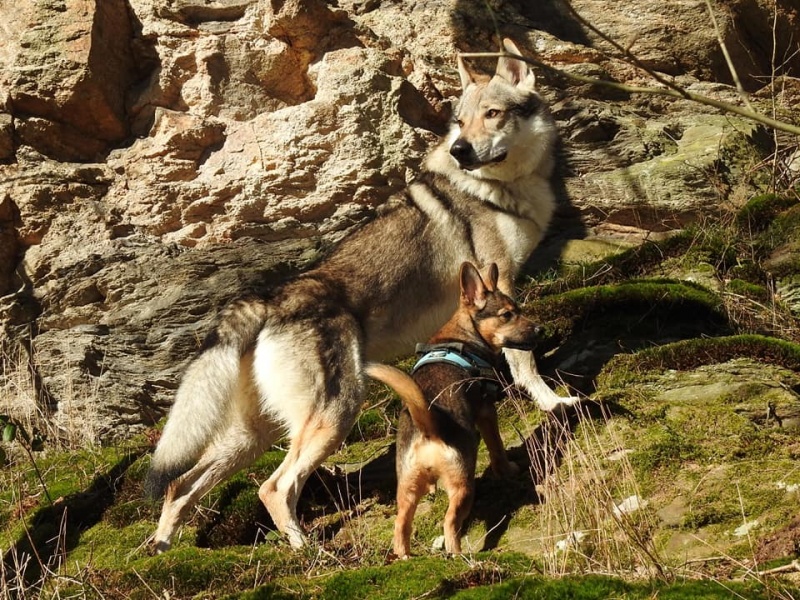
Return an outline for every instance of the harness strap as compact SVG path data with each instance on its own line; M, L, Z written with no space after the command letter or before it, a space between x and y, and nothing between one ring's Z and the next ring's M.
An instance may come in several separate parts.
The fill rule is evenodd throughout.
M485 392L497 393L501 388L494 367L485 359L473 353L466 351L463 343L454 342L452 343L430 345L426 344L417 344L416 352L419 357L411 372L412 376L420 368L425 365L435 363L448 363L463 369L469 373L472 377L481 378L481 383L485 388Z

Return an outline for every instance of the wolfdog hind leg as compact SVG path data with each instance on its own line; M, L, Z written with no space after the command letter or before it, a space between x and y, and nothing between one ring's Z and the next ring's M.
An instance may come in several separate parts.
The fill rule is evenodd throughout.
M309 476L329 456L335 451L344 440L354 421L356 414L338 420L329 418L323 413L310 416L297 435L292 438L289 451L281 464L267 481L262 484L258 493L278 529L286 535L292 548L300 548L306 544L306 539L296 513L298 498Z
M172 537L180 523L185 519L187 514L208 491L234 473L250 464L272 444L280 433L280 428L266 421L245 423L237 420L228 426L206 450L193 468L170 484L168 488L154 539L156 551L163 552L170 548Z
M510 349L506 348L504 354L510 367L512 376L515 384L520 387L534 399L542 410L551 411L561 404L573 405L579 402L580 398L574 396L564 397L558 395L546 384L539 372L532 352L525 350Z

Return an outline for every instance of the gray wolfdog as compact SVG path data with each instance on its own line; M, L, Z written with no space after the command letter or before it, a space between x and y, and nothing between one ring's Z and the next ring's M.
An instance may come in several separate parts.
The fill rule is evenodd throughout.
M257 492L277 527L294 548L307 543L295 510L298 497L309 475L340 446L354 423L364 399L364 362L383 361L412 351L416 340L426 339L449 318L459 291L459 267L465 260L480 265L497 264L502 275L498 288L512 296L514 279L545 231L554 209L554 196L549 183L556 132L551 115L535 89L535 78L524 62L501 56L493 78L474 76L459 58L458 65L463 91L449 136L428 155L417 178L392 202L395 206L348 237L315 268L272 289L263 297L237 300L223 310L202 351L187 368L152 460L145 488L152 496L166 496L154 540L157 551L167 550L176 528L196 502L219 482L252 462L285 434L291 440L286 458ZM506 350L513 380L531 395L543 409L552 409L561 399L541 379L530 351ZM506 39L505 49L518 55L516 46Z
M539 327L523 316L514 300L497 289L498 271L496 264L491 264L484 279L475 266L465 261L460 274L461 290L459 306L451 318L422 348L421 355L410 376L396 368L378 363L368 363L364 372L394 389L406 407L398 419L396 464L397 480L397 516L394 533L394 553L401 558L409 556L413 517L420 498L440 480L449 497L449 504L444 523L445 550L450 553L461 553L461 529L473 503L478 445L477 429L486 444L490 457L490 465L495 474L505 476L512 474L516 466L508 460L499 431L495 403L503 393L495 371L500 365L500 354L503 348L532 349L539 338Z

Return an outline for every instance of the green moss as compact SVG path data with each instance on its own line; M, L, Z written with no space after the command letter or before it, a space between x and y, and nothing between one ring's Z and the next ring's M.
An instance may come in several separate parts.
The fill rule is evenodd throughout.
M726 322L720 299L713 293L695 284L670 280L640 280L614 285L593 286L545 297L525 305L525 309L530 317L543 326L546 337L552 340L563 340L590 321L595 325L607 324L612 327L619 327L618 323L607 321L608 314L647 314L649 324L660 318L675 318L701 320L711 326L720 326Z
M788 586L772 583L769 588L759 583L701 581L649 582L626 582L618 578L597 575L573 576L551 579L505 571L502 566L493 561L478 560L462 561L457 559L448 561L432 558L417 558L407 561L399 561L383 567L357 570L345 570L333 576L311 579L304 577L280 578L247 591L234 591L232 583L222 586L223 591L212 595L200 592L192 595L192 589L167 581L160 587L157 580L142 578L151 588L144 591L141 579L138 586L103 594L105 598L130 598L135 600L153 597L152 590L166 590L173 597L218 598L246 600L274 599L278 600L301 599L356 599L386 600L416 597L485 600L515 598L526 600L648 600L655 598L673 600L731 600L738 598L757 600L790 596L797 591ZM245 581L240 586L250 587ZM783 595L774 595L781 589Z
M724 494L719 488L706 493L699 493L694 497L689 510L682 520L681 527L690 530L695 530L717 524L731 524L741 520L741 509L733 494Z
M342 466L363 464L373 460L386 453L388 449L394 442L394 437L393 435L356 443L347 443L335 454L329 458L326 462L330 464Z
M348 435L345 443L350 444L360 441L375 439L384 439L393 432L393 424L382 407L362 411L355 426Z
M731 280L737 280L754 285L761 289L764 289L764 283L767 279L766 273L762 265L756 260L750 260L742 257L739 262L728 270L727 277ZM747 296L751 293L757 294L757 299L761 296L761 292L757 292L752 288L748 288L743 286L740 292L734 289L734 293L742 293ZM734 282L733 286L740 285L740 284Z
M626 583L619 579L600 576L587 576L585 577L567 577L555 580L548 580L537 577L515 578L489 588L466 589L450 597L462 600L488 600L512 598L523 600L605 600L611 598L621 600L648 599L655 598L673 600L707 600L730 599L746 597L751 600L767 599L773 597L770 590L759 584L745 584L723 585L707 581L688 581L669 584Z
M300 588L295 592L289 590L284 582L279 584L270 584L261 586L256 590L239 594L224 596L225 600L231 599L246 600L293 600L310 596L303 593L302 586L297 586Z
M745 232L762 231L769 227L772 222L778 214L797 203L795 198L777 195L773 193L768 193L755 196L748 201L739 211L736 216L736 223L739 228Z
M146 556L146 550L141 544L153 532L154 522L142 520L132 521L125 527L117 527L102 521L82 533L80 537L80 542L70 554L72 565L92 564L97 569L124 569L127 561ZM124 557L120 553L120 549L126 549Z
M722 277L734 268L742 268L742 256L749 256L751 252L747 239L723 226L702 226L693 225L665 239L656 242L646 241L637 246L593 262L577 265L561 264L557 277L536 281L530 280L527 293L547 296L591 285L606 285L617 282L667 273L667 267L695 268L699 264L708 264L716 275Z
M392 389L377 381L368 380L367 393L364 408L361 412L355 425L348 435L346 444L351 445L357 442L385 439L394 435L394 427L399 413L402 409L402 403ZM410 371L417 359L413 356L394 363L396 367L406 372Z
M752 359L782 366L795 371L800 371L800 345L784 340L758 335L747 334L712 338L702 338L690 339L642 350L633 354L621 354L614 357L606 366L598 378L598 387L620 387L640 380L645 372L654 370L661 371L666 369L687 370L703 365L724 362L739 357L748 357Z
M800 228L800 204L796 204L797 200L794 205L785 211L779 214L770 225L771 234L778 238L783 238L783 241L788 241L786 237Z
M553 273L532 283L542 286L542 295L550 295L583 287L589 283L593 285L602 285L643 276L671 257L684 256L690 248L696 246L695 233L687 229L659 242L646 241L640 245L590 263L578 265L562 265L558 273Z
M442 489L437 489L434 493L424 496L420 502L413 522L412 539L412 550L417 553L428 553L435 539L443 534L443 521L449 502L446 492Z
M395 562L388 566L346 571L333 575L327 582L320 598L326 600L349 600L381 598L385 600L404 600L433 592L438 589L444 579L455 577L464 570L465 564L460 561L449 561L428 557L420 557L408 560Z
M698 452L697 446L687 438L684 432L678 432L670 423L648 429L640 438L638 447L631 457L631 462L636 469L641 479L646 479L654 470L666 468L673 471L681 467L685 462L696 459Z
M758 238L756 246L760 255L767 258L773 251L779 248L794 247L795 252L800 238L800 203L777 217L765 232ZM776 277L782 277L796 273L800 273L800 259L781 261L777 264L770 264L770 273Z
M283 460L286 454L285 450L273 449L263 454L253 464L224 481L211 491L203 503L215 507L211 517L200 526L197 537L197 544L203 547L221 547L239 544L250 544L263 539L267 530L274 526L258 496L258 490L261 482L266 481Z
M762 302L768 302L771 298L771 293L763 286L752 283L741 279L732 279L727 282L726 289L727 292L739 295Z
M172 589L176 596L185 597L197 594L207 589L231 590L231 585L242 570L242 555L234 550L219 550L213 551L187 547L178 547L163 555L139 561L135 564L135 571L124 574L118 583L122 586L135 589L140 587L143 580L152 589ZM141 578L135 577L137 572Z

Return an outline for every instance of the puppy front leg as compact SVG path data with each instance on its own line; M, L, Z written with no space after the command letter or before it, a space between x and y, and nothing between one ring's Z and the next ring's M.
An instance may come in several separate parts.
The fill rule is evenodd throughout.
M514 383L520 387L534 399L542 410L551 411L560 404L573 405L579 402L579 398L574 396L566 397L558 396L544 381L538 371L533 353L529 351L505 348L503 352L509 365Z
M499 430L497 412L494 403L486 401L482 403L476 415L476 425L488 450L490 458L490 467L496 475L504 477L513 476L519 472L519 468L516 464L509 461Z

